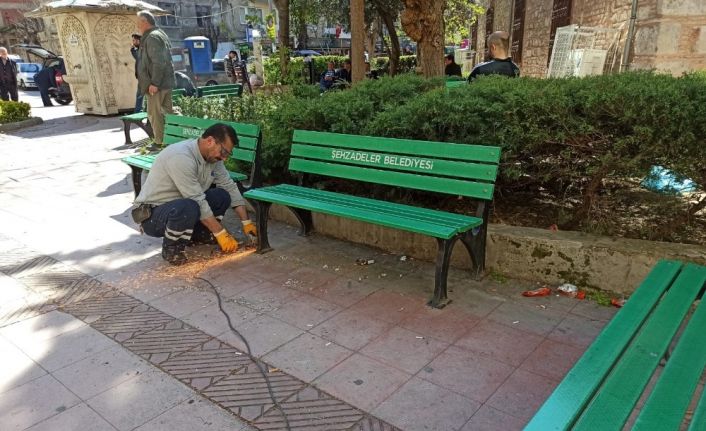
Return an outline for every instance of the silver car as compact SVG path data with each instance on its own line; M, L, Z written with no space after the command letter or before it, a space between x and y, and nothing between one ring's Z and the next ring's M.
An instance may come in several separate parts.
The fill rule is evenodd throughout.
M17 63L17 68L18 72L17 77L17 82L19 87L24 90L30 88L38 88L34 81L34 75L38 73L42 69L42 65L37 63Z

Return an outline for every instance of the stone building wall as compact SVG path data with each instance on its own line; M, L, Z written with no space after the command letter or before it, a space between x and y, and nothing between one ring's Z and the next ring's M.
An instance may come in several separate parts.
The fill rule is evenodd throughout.
M639 0L635 34L630 55L630 69L654 69L679 75L684 71L706 69L706 0ZM615 30L604 34L601 47L611 46L608 61L613 70L619 70L628 30L632 0L573 0L571 8L571 23L586 27L597 27ZM522 50L521 69L524 76L546 77L550 53L550 38L554 0L525 0L525 12ZM493 30L511 31L513 0L482 0L483 7L493 7ZM478 24L477 40L478 54L477 61L482 61L485 44L486 16L480 16Z
M526 0L526 6L524 26L523 47L522 60L520 64L522 76L527 76L542 77L546 75L547 66L549 57L549 43L553 0Z
M659 71L666 71L676 75L693 70L706 69L706 3L702 0L660 0L655 6L655 14L643 20L639 19L636 32L632 55L632 68L653 68Z

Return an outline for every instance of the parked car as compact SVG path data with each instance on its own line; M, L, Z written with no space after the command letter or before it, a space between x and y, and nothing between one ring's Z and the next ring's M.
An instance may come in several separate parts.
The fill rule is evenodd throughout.
M25 50L26 56L30 59L36 58L40 60L42 68L50 68L54 70L54 82L56 85L50 88L49 93L50 97L54 98L58 104L67 105L73 100L70 89L69 84L62 79L66 72L64 61L62 57L37 45L19 44L12 47L16 50Z
M304 50L297 50L293 51L292 56L295 57L317 56L321 56L322 55L318 52L313 50L306 49L302 49Z
M37 88L37 87L34 81L34 75L42 69L42 65L38 63L17 63L17 67L18 71L17 76L17 81L18 85L21 89L25 90L29 88Z

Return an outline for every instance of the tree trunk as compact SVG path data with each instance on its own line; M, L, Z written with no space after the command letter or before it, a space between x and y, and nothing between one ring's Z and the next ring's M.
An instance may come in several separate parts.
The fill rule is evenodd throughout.
M303 49L308 48L308 31L306 22L302 20L299 24L297 31L298 49Z
M350 0L351 27L351 52L352 74L352 82L354 83L363 80L365 76L365 66L364 59L365 37L364 0Z
M367 30L366 33L366 49L369 54L369 58L372 68L373 62L372 60L374 56L376 42L378 34L380 30L380 23L379 19L375 19Z
M289 0L273 0L279 16L279 34L278 32L280 65L281 74L283 81L288 75L288 68L290 51L289 28L289 23L290 19L289 14Z
M427 77L443 76L444 72L444 23L443 16L446 5L446 0L403 0L405 8L401 15L401 23L408 36L418 43L418 64L421 68L422 74ZM423 57L419 59L419 51L423 52Z
M400 51L400 45L398 36L395 27L393 17L389 14L380 14L390 36L390 44L389 67L389 75L394 77L397 73L399 65Z

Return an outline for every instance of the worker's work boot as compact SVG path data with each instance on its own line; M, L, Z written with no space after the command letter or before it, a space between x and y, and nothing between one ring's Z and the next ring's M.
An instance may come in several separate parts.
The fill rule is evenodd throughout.
M169 241L165 239L163 243L162 251L162 255L163 259L173 265L181 265L187 263L187 257L185 253L185 246L184 242L180 241L175 242L173 241Z
M209 245L216 244L215 238L211 232L206 229L202 229L196 228L193 233L191 237L190 245Z

